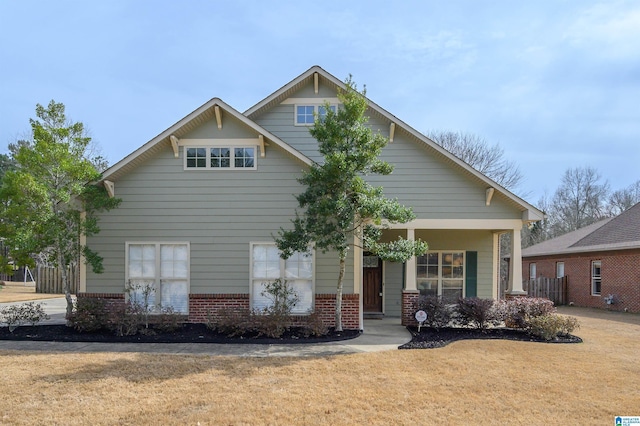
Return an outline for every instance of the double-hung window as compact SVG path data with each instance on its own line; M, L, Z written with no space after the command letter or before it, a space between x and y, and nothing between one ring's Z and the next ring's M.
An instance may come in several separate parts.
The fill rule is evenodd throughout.
M221 170L236 169L255 170L257 165L256 162L256 146L248 146L236 147L232 146L200 147L191 147L187 146L185 149L185 169L206 169Z
M295 125L306 126L310 126L314 124L316 115L322 120L326 116L327 112L325 105L295 105ZM335 113L337 109L336 105L332 105L328 108Z
M465 276L464 263L464 252L450 251L430 251L425 254L417 257L417 285L421 295L430 296L441 296L445 299L452 301L464 296L464 282Z
M188 314L189 288L189 243L169 243L141 242L141 243L126 243L126 277L129 300L144 305L153 310L158 310L164 308L171 308L177 313Z
M305 314L313 311L314 285L313 256L312 249L307 253L295 252L288 260L281 259L279 251L274 243L251 243L251 308L261 310L270 306L273 301L265 294L265 284L280 279L285 281L295 292L298 298L298 303L293 307L292 314Z
M601 285L602 281L601 272L601 260L596 260L591 262L591 291L592 295L601 295Z

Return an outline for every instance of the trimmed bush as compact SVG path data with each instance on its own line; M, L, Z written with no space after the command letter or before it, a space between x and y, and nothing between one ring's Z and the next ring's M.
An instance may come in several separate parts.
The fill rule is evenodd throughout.
M414 303L415 312L422 310L427 314L427 318L422 325L434 328L437 330L444 327L446 327L451 323L453 312L452 307L444 301L441 297L435 296L421 296L415 304Z
M68 318L72 327L78 331L83 332L91 332L100 330L104 328L108 328L109 316L106 301L100 298L78 298L75 302L73 311L70 318Z
M307 337L312 336L323 336L329 333L329 329L326 325L322 320L320 314L317 312L313 312L307 316L302 318L303 335Z
M538 316L530 319L529 322L529 327L530 333L548 341L556 339L561 335L567 335L579 327L579 323L576 317L567 317L552 313Z
M463 326L470 326L478 329L485 330L492 325L497 325L501 323L502 319L499 314L498 310L494 308L495 303L493 299L483 299L475 297L469 298L461 298L458 300L455 319L457 323Z
M556 310L552 301L545 298L520 297L498 301L497 307L507 327L529 329L530 320L548 314L555 313Z
M13 332L18 326L29 323L33 326L43 320L49 319L49 316L45 312L42 304L33 302L29 302L16 305L4 306L0 312L0 321L7 324L10 332Z

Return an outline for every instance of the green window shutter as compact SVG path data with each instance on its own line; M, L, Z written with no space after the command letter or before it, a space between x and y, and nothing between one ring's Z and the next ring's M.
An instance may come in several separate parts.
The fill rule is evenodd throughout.
M465 292L465 297L477 297L477 251L466 251L466 263L465 265L466 269Z

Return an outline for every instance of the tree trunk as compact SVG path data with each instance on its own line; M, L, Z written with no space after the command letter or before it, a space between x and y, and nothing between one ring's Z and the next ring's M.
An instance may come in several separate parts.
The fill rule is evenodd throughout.
M340 258L340 264L336 295L335 328L336 331L343 331L342 320L342 302L343 284L343 280L345 273L345 256L341 255Z
M72 314L73 308L73 301L71 296L70 285L67 268L63 261L62 251L63 250L59 249L60 254L58 256L58 268L60 268L63 287L67 304L66 309L66 313L67 325L70 326L70 319Z

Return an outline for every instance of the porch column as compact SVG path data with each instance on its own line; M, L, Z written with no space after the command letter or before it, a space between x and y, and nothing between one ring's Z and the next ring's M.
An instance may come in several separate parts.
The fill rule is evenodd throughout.
M405 280L404 287L405 291L417 291L416 272L416 258L417 257L413 256L406 261ZM407 229L407 240L411 241L415 240L415 229Z
M509 281L507 294L516 296L521 295L526 295L527 293L523 290L522 283L522 266L521 243L520 229L513 229L511 232L511 250L510 257L511 259L509 271Z

